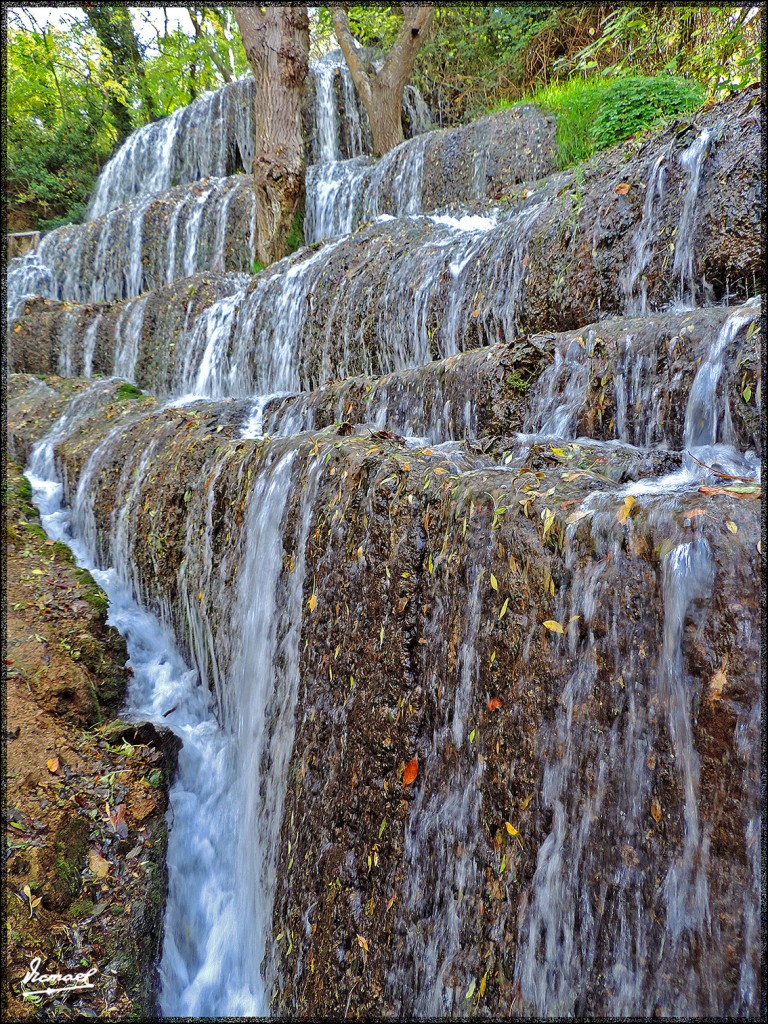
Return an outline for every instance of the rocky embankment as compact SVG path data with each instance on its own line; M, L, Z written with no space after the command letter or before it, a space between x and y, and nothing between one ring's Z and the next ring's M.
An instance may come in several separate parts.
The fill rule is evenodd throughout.
M176 741L165 731L116 719L128 684L125 641L107 622L107 599L88 573L75 567L67 546L47 540L36 511L30 504L30 489L17 464L8 461L4 501L6 606L5 683L7 700L5 822L7 844L5 905L7 917L4 1015L17 1020L103 1015L146 1019L156 1014L157 974L166 894L167 794L175 769ZM57 994L49 998L23 996L21 983L35 958L40 958L38 973L74 973L93 969L93 991ZM29 383L32 395L54 397L54 392L39 382ZM14 452L23 460L27 446L21 439ZM27 405L22 401L15 413L26 418ZM74 391L63 384L61 403ZM46 987L29 982L26 989Z
M339 428L269 440L242 439L243 402L169 408L121 397L119 381L76 385L88 401L56 448L70 502L85 470L103 561L116 556L113 511L120 506L131 560L147 605L170 614L178 640L208 679L213 665L225 676L233 656L238 569L248 548L248 497L284 463L290 467L292 499L283 512L278 594L302 559L303 586L294 741L286 777L272 933L266 953L273 1012L295 1015L388 1013L434 1007L436 942L456 1004L497 1016L524 1010L515 961L527 963L526 920L531 937L547 926L536 862L545 838L558 835L556 804L587 824L599 815L601 831L561 840L587 911L597 921L623 912L596 880L626 872L632 897L653 910L635 925L642 948L659 948L676 904L660 881L668 871L691 871L707 889L712 928L676 945L662 969L625 951L647 1006L664 1008L686 998L718 1014L737 1004L746 917L742 895L753 887L747 825L759 806L757 762L751 739L759 697L759 489L723 481L674 495L641 482L679 465L680 454L592 442L510 442L504 451L482 452L461 443L440 451L369 430ZM572 970L589 976L586 1010L599 1014L613 1002L605 977L621 954L608 921L589 949L578 948ZM38 381L11 379L11 434L20 404L34 398L36 416L24 418L25 445L45 431L61 405L53 397L47 412ZM708 840L706 862L686 867L691 842L688 779L693 748L701 764L697 814ZM692 736L681 736L674 717L680 682L697 687ZM696 551L703 560L698 576L678 575L669 567ZM188 633L192 607L208 638L201 652ZM305 522L306 550L296 547ZM73 385L50 380L53 391Z

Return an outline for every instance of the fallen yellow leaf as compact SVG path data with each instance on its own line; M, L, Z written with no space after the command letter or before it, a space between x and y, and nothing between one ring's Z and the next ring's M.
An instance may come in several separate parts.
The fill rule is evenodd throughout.
M110 868L110 863L96 851L92 850L89 854L88 859L89 868L97 878L104 878L107 874Z
M313 593L310 598L308 602L309 612L313 612L316 606L317 602L317 596Z
M561 634L564 634L564 629L560 622L553 620L547 620L543 622L543 626L549 630L549 631Z
M630 495L625 498L622 508L617 513L616 518L621 525L625 524L635 503L635 498Z
M721 664L709 681L708 692L707 696L711 700L720 700L723 689L727 682L726 668L728 659L726 654L722 660Z

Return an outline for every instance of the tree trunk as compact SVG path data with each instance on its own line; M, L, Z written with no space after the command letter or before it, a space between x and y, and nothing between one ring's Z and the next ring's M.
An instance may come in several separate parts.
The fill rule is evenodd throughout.
M336 36L358 93L368 114L373 140L374 156L381 156L404 140L401 109L404 88L411 74L418 51L425 39L434 14L433 6L402 5L403 24L381 70L372 79L365 69L359 56L350 29L346 11L340 7L331 7L331 14Z
M406 80L402 80L393 87L382 84L377 77L372 82L370 106L366 106L371 127L374 155L381 156L405 140L402 122L402 105L403 93Z
M255 83L256 146L253 169L256 193L257 259L265 266L286 255L288 237L304 195L304 157L302 103L308 75L309 23L306 5L266 7L233 7Z
M118 82L130 91L133 78L147 123L155 119L154 103L146 79L143 56L128 8L121 5L100 3L81 5L88 22L111 57L115 76ZM113 96L111 102L112 110L119 141L126 137L133 129L133 113L130 100Z

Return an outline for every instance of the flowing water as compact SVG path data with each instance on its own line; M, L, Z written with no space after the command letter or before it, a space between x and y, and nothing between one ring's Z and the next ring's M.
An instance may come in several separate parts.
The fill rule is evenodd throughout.
M253 162L253 83L249 78L233 82L162 119L133 132L100 173L86 225L68 225L45 234L36 253L9 261L7 306L9 317L19 316L26 296L36 295L75 302L108 302L131 297L202 270L251 270L255 249L255 202L249 173ZM354 212L342 184L327 167L344 167L347 158L362 158L372 149L367 118L347 70L333 55L311 66L314 94L313 160L307 175L307 243L336 234L340 216L351 226ZM404 101L405 118L412 134L429 130L428 112L417 90L409 88ZM342 209L328 221L329 213L321 214L322 226L313 226L318 208L324 211L335 196Z
M557 552L562 577L553 595L552 704L535 729L541 832L524 892L496 911L495 942L510 945L508 969L523 1015L546 1017L759 1014L760 702L744 700L733 713L746 805L744 887L728 899L744 940L729 956L739 992L726 1000L727 972L719 947L728 925L717 917L716 832L701 810L705 761L696 739L701 696L695 659L723 557L712 533L684 531L679 521L702 485L721 482L725 473L760 481L758 454L740 451L726 391L734 381L735 348L760 315L759 299L741 305L702 335L691 380L654 388L659 366L672 364L686 324L642 342L640 326L623 331L610 354L615 408L611 441L578 437L595 392L594 362L606 354L599 324L555 341L553 358L527 396L524 426L503 464L459 442L477 440L488 380L469 356L454 377L454 358L477 345L515 339L525 307L528 241L550 202L545 192L481 216L464 208L425 216L421 212L427 136L413 138L372 164L368 127L347 71L330 57L313 68L314 125L305 222L308 241L334 239L316 251L296 254L208 305L176 335L169 403L106 431L72 482L54 453L98 409L111 382L94 382L76 398L33 452L27 472L47 532L66 541L110 597L110 619L127 639L132 675L125 714L170 727L184 741L170 795L167 902L159 1003L164 1016L267 1016L287 970L272 938L273 910L283 879L281 832L287 813L303 670L309 554L325 521L317 506L328 463L299 434L350 420L360 432L393 431L410 459L446 459L448 480L466 485L490 467L498 484L513 488L536 450L581 440L604 465L615 456L642 462L666 454L676 471L615 484L602 475L570 515ZM486 756L473 721L489 593L497 592L498 505L482 548L466 549L457 592L432 592L432 554L422 583L423 644L436 656L419 682L435 714L419 737L419 781L405 815L395 942L379 995L403 1017L467 1016L474 1011L475 980L485 976L480 949L489 862ZM126 298L114 324L113 373L135 381L147 333L156 329L147 284L157 287L202 269L229 269L225 249L237 230L246 263L253 257L253 201L244 171L252 160L252 84L244 79L131 136L103 171L86 226L50 232L36 254L9 267L9 309L16 315L30 291L80 301ZM172 409L223 417L205 440L217 437L231 414L239 435L202 456L184 495L183 555L169 582L142 564L142 518L165 442L183 426ZM643 211L619 277L627 311L648 317L646 282L672 159L669 145L649 159ZM709 296L695 269L697 202L712 135L705 129L678 157L683 179L674 264L685 306ZM106 310L70 309L62 316L57 357L61 375L91 374ZM153 422L152 438L121 460L107 516L98 504L119 445L145 419ZM223 535L220 509L233 507L232 465L246 494L237 528ZM370 248L353 264L343 238L363 221L373 221ZM412 134L427 124L422 100L411 89L403 104ZM648 821L662 820L661 792L677 804L662 848ZM538 622L524 628L519 665L523 676ZM754 644L746 614L732 625L745 649ZM484 195L487 153L476 155L475 190ZM616 516L630 497L637 516Z

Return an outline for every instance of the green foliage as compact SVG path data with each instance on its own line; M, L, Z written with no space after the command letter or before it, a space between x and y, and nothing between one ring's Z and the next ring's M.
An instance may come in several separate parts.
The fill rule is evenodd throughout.
M224 71L229 78L239 77L248 70L248 64L239 34L232 32L229 18L215 9L205 9L208 18L198 22L199 36L189 36L178 26L157 38L156 53L147 57L145 64L145 79L152 96L157 116L164 116L195 99L204 92L220 87L225 80Z
M7 51L6 195L11 212L10 229L15 229L13 211L29 210L28 222L21 220L17 227L51 227L83 212L97 169L110 152L116 137L111 111L111 97L120 91L120 85L111 77L108 60L97 40L80 25L67 32L61 30L29 31L9 26Z
M20 8L10 11L7 40L6 198L9 230L47 229L83 219L98 171L125 133L155 117L167 115L209 89L213 89L247 70L246 57L229 8L187 8L196 28L194 36L166 23L164 30L155 23L156 40L148 46L138 45L126 8L115 5L92 5L87 21L70 18L68 29L46 26L34 9ZM131 9L135 19L141 16L141 9Z
M362 46L384 51L389 50L398 33L402 20L395 9L389 5L375 4L377 5L350 6L347 10L351 32ZM312 55L317 56L337 47L330 11L327 6L321 6L316 9L316 19L313 25L312 42Z
M713 96L736 90L760 79L763 42L756 7L728 5L715 6L649 5L622 4L607 8L598 29L587 44L573 53L560 57L556 63L560 75L600 73L604 75L651 74L662 71L696 80Z
M671 117L700 105L704 99L704 90L700 85L675 77L661 74L654 77L629 77L616 80L611 83L603 96L590 132L593 148L600 149L621 141L663 118Z
M596 151L621 141L665 118L696 107L704 99L704 92L700 85L664 74L651 77L636 76L614 79L598 77L585 80L576 77L562 84L553 84L530 95L525 100L551 112L556 117L557 129L558 164L562 168L572 166Z
M412 80L419 87L441 124L458 123L553 85L562 86L579 75L584 83L593 79L660 75L677 76L702 86L713 97L759 80L763 45L755 7L634 4L566 5L526 3L485 5L464 3L437 6L431 35L420 50ZM397 7L378 4L349 7L350 24L358 40L367 47L389 48L401 23ZM321 49L335 45L330 16L323 7L318 13L316 40ZM573 94L575 106L589 108L597 96L577 96Z

